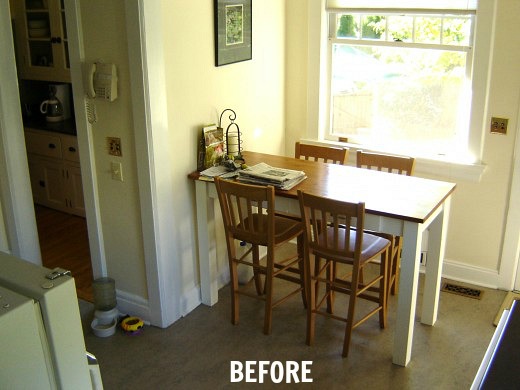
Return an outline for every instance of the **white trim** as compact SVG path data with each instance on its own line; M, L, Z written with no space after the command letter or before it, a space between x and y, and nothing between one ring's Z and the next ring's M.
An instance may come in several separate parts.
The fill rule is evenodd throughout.
M41 256L35 218L22 122L16 71L11 19L10 18L9 1L1 1L0 6L0 66L0 79L2 83L0 90L0 154L1 158L0 169L0 202L3 227L3 244L1 250L22 258L41 266Z
M136 316L142 319L145 323L150 323L150 319L151 317L150 313L149 302L145 299L141 297L134 294L131 294L125 291L118 290L116 289L117 308L120 314L123 315L131 314L132 316Z
M442 276L448 279L493 289L500 289L499 276L498 271L488 269L459 262L455 260L444 259Z
M474 30L476 44L473 53L473 73L471 90L473 91L470 117L469 122L468 150L474 162L479 165L482 154L484 139L488 126L488 103L487 99L491 80L492 43L494 38L497 0L480 1L478 6L476 23ZM317 80L326 80L328 72L328 67L324 65L322 59L320 66L315 65L321 60L311 53L317 53L323 50L323 45L328 46L327 41L328 31L326 20L322 15L327 14L326 8L317 9L323 0L309 3L309 31L313 33L309 36L308 51L308 78L309 82L308 91L307 123L308 129L306 137L318 139L325 139L324 134L328 133L329 103L325 93L325 99L315 102L318 95L316 91L324 91L324 86L320 90L313 83Z
M328 39L330 44L343 44L363 46L391 47L395 47L411 49L440 50L458 52L463 52L467 53L472 51L472 46L437 44L430 44L411 42L379 41L373 42L375 41L365 38L361 39L357 38L338 38L336 37Z
M90 255L94 278L107 276L106 260L99 202L97 176L96 177L95 151L91 125L88 121L86 111L82 65L84 61L84 49L79 0L65 0L64 4L69 44L69 55L71 66L70 68L76 124L78 146L80 153L80 164L89 242Z
M435 9L429 8L364 8L342 7L327 7L327 11L331 13L357 13L355 14L384 15L394 14L403 15L401 14L410 15L439 15L443 14L452 15L470 15L475 14L475 9L471 10L436 8Z
M499 273L500 277L500 286L507 290L520 290L520 267L518 267L520 252L520 204L517 199L520 199L520 123L516 129L515 150L514 148L512 175L511 180L511 187L509 197L509 202L506 219L506 224L504 234L504 239L500 261ZM517 118L520 118L520 105L519 105Z
M132 108L134 121L138 183L141 206L141 215L149 309L151 325L167 327L181 316L180 302L182 297L181 262L176 257L172 216L173 214L174 185L168 182L169 176L164 174L164 167L173 166L172 157L168 145L169 134L167 112L167 100L163 54L163 37L161 23L161 0L125 0L130 74L131 78ZM157 177L161 177L161 183L157 182Z
M434 2L430 0L374 0L370 3L370 7L367 7L367 0L327 0L326 3L327 8L370 9L370 10L379 9L392 9L399 8L403 10L416 9L432 9L461 10L475 10L477 6L477 0L438 0Z
M493 59L493 45L495 33L495 25L497 4L497 0L489 0L485 1L480 1L478 8L475 29L474 27L475 40L473 58L473 72L471 89L474 93L471 97L471 102L470 126L468 144L468 152L473 153L476 161L480 160L484 145L484 139L488 126L488 99L491 81L491 72L492 68L491 63Z

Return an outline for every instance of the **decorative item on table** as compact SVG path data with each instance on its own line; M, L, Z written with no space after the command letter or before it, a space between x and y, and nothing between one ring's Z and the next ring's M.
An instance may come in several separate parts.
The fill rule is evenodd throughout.
M228 108L223 110L220 116L219 121L219 128L223 130L225 135L226 143L226 154L230 160L241 160L243 163L242 152L242 146L241 133L238 124L235 122L236 118L236 114L234 110ZM228 118L230 122L226 128L224 132L222 125L222 118L224 114L229 111L230 113Z
M225 156L225 143L222 129L213 124L202 127L202 133L199 148L199 159L198 166L199 170L209 168L216 165L219 165Z

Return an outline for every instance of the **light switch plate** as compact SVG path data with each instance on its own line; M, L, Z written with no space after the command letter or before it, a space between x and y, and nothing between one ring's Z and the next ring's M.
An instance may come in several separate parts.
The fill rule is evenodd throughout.
M123 182L122 165L120 162L113 162L112 161L111 166L112 179L115 180Z

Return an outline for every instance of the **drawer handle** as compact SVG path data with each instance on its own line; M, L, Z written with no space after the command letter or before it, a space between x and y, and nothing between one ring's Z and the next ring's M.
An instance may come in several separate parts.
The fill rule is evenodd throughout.
M71 152L76 152L76 148L72 147L70 147L67 149Z
M41 187L45 187L45 181L41 180L40 179L39 184Z
M55 149L56 147L57 146L53 143L49 143L48 147L51 149Z

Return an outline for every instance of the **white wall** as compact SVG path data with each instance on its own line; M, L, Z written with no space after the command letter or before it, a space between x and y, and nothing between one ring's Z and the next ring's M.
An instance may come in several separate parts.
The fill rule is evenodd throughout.
M520 25L514 20L520 11L520 3L516 0L497 0L497 16L495 22L496 31L493 40L492 63L490 91L487 100L488 110L485 123L481 123L485 131L482 161L487 167L479 183L457 180L457 188L453 196L446 252L445 275L479 284L498 286L498 273L508 202L514 142L518 125L518 117L520 82L520 73L517 68L520 61ZM305 29L302 25L302 10L295 13L287 13L288 27L288 35L287 46L291 48L292 55L287 58L287 69L297 69L309 59L306 42L300 38ZM306 118L306 105L288 99L286 103L287 121L287 142L290 146L297 138L309 136L305 133L306 124L302 118ZM509 130L506 136L490 134L487 129L491 116L509 118ZM287 97L298 96L306 79L302 75L302 81L292 80L287 87ZM288 6L294 9L303 8L322 0L288 0ZM448 169L430 178L455 181ZM292 149L288 146L288 154L292 153Z

